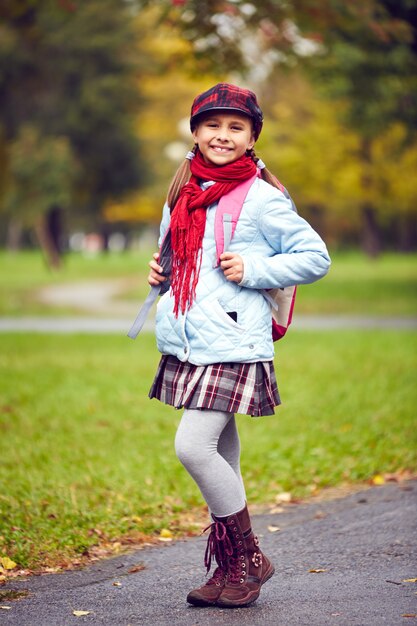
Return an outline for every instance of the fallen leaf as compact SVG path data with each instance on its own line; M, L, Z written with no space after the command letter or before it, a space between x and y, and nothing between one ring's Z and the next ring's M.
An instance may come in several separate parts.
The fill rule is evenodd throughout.
M158 541L163 541L168 542L172 541L173 534L172 533L169 529L162 529L158 538L160 540Z
M114 581L116 582L113 582L113 586L120 587L122 586L122 583L118 581Z
M129 574L132 574L141 571L145 569L145 565L142 563L136 565L131 567L128 571Z
M6 570L10 570L15 568L18 565L8 557L6 556L0 558L0 563L2 567Z
M417 616L417 614L402 614L402 617L407 618L416 618Z
M326 569L318 568L314 568L309 570L309 573L322 573L327 571Z
M417 582L417 578L408 578L410 579L405 579L401 582L408 582L415 583Z
M283 492L276 495L275 500L277 504L282 503L287 503L291 502L292 498L292 497L290 492Z
M88 615L92 612L89 611L77 610L73 610L73 615L78 617Z
M12 607L11 606L1 605L0 604L0 609L3 610L11 610Z
M277 514L282 513L284 512L284 508L279 506L278 507L274 507L270 509L269 513L272 514Z
M268 531L272 533L274 533L281 530L280 529L278 526L271 525L269 526L268 527Z
M385 483L385 478L381 475L378 474L374 476L371 481L372 483L373 484L377 486L386 484Z

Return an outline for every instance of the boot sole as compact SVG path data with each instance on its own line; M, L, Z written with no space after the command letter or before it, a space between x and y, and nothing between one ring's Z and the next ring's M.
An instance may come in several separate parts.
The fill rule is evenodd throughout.
M217 606L223 608L241 608L246 607L256 601L260 594L260 588L259 588L258 592L253 592L245 598L239 601L234 602L232 601L222 601L220 597L216 603ZM266 582L274 575L275 569L272 563L264 577L260 583L260 587Z
M210 601L203 598L200 598L196 596L193 596L189 594L186 599L188 603L193 605L196 606L203 607L216 606L217 602L216 598Z

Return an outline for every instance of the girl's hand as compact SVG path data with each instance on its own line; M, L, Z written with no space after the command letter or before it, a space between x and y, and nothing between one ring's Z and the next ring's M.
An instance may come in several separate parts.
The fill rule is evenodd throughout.
M235 253L225 252L220 255L220 266L224 273L226 279L233 282L240 283L243 278L244 271L244 267L243 260L241 256Z
M148 283L152 286L158 286L162 282L166 281L166 276L162 276L161 272L163 272L163 268L158 264L159 256L159 252L153 253L153 259L148 263L151 269L148 276Z

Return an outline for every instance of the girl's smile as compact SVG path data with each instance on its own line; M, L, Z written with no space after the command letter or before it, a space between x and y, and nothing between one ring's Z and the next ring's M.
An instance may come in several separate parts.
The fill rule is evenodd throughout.
M194 140L198 145L201 153L205 161L218 165L223 165L233 162L245 154L246 150L251 149L255 142L253 134L252 124L250 118L245 115L234 112L232 113L215 112L205 115L197 126L193 133Z

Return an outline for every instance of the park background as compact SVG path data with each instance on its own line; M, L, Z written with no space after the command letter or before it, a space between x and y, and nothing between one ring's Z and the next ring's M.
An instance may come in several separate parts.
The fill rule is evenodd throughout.
M416 473L416 357L417 141L417 76L416 3L412 0L351 0L235 1L25 0L3 2L0 9L0 321L5 323L0 339L0 582L17 573L65 568L142 544L197 533L207 518L199 493L174 456L173 440L180 413L146 397L159 358L151 332L131 343L125 332L99 333L100 322L113 315L129 328L130 316L147 293L147 263L155 245L161 209L171 175L191 146L187 121L193 96L221 80L233 82L256 91L266 117L256 152L289 189L300 211L328 242L334 264L324 281L299 289L294 325L277 347L276 367L283 403L274 419L239 418L248 499L261 507L295 506L301 497L324 497L328 489L403 480ZM40 320L69 320L69 333L7 330L7 323ZM321 316L321 329L300 323L310 316ZM109 289L114 299L99 301L96 288ZM91 332L74 332L89 314ZM62 291L74 297L58 301L49 295Z

